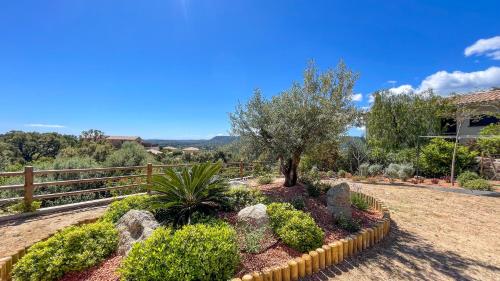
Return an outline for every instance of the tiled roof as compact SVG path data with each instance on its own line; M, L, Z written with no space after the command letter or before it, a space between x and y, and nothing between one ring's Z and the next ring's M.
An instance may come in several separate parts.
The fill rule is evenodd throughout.
M141 137L135 136L109 136L105 139L112 140L125 140L134 141L140 138Z
M495 88L497 89L493 89L485 91L477 92L469 94L464 95L460 95L456 97L456 104L460 104L481 103L495 101L500 101L500 88Z

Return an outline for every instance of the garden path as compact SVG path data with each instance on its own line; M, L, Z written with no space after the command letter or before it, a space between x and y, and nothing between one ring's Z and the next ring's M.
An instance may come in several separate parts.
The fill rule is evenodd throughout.
M107 206L97 206L62 212L43 215L14 220L0 223L0 257L3 257L14 254L20 249L32 244L48 236L65 227L82 220L97 218L101 216Z
M476 196L411 187L363 184L359 184L361 191L374 196L388 205L393 220L391 234L383 242L334 268L317 274L308 280L500 280L500 221L498 215L500 211L500 198Z

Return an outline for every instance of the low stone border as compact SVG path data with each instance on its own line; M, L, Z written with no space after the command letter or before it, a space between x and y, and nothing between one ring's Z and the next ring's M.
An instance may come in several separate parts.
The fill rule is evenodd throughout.
M383 218L377 222L375 226L368 228L364 228L358 232L338 241L330 243L308 253L304 253L301 257L295 258L280 266L276 266L272 268L267 268L245 275L241 278L234 278L230 281L294 281L300 278L312 275L327 267L340 263L345 259L359 253L380 242L384 237L388 235L390 228L390 214L388 208L380 201L371 196L362 193L351 191L351 195L357 195L365 199L372 208L383 213Z
M0 281L6 281L11 280L11 276L13 265L23 257L28 251L30 247L37 243L41 241L45 241L56 233L48 235L42 239L28 246L19 249L16 254L2 258L0 260ZM66 227L81 225L95 222L100 218L93 218L91 219L87 219L81 220L75 223ZM61 229L57 231L61 231ZM64 229L67 227L63 228Z
M364 228L358 232L338 241L323 245L322 247L304 254L300 257L293 259L282 265L271 268L267 268L245 275L241 278L234 278L230 281L294 281L318 272L326 267L340 263L345 259L367 249L372 246L380 242L384 237L388 235L390 228L390 214L388 208L380 201L371 196L359 192L351 191L351 195L357 195L365 199L372 208L383 213L383 218L377 222L375 226L368 228ZM26 254L29 249L36 242L31 245L20 249L14 255L0 259L0 281L10 281L13 265ZM99 218L92 218L79 221L71 225L81 225L95 222ZM51 234L37 242L46 240L55 234Z

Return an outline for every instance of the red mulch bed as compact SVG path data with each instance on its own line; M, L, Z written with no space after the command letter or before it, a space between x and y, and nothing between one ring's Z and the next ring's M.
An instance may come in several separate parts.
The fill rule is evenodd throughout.
M304 211L310 213L316 222L325 232L325 243L329 243L349 235L348 232L337 227L334 223L333 219L326 206L326 195L324 194L316 198L307 197L307 192L304 186L298 185L291 187L284 187L281 182L272 184L264 185L257 187L266 195L277 201L290 202L294 198L298 196L303 196L306 205ZM259 254L241 254L241 264L237 276L241 276L246 273L248 273L265 268L283 264L291 259L301 256L301 253L278 241L276 245ZM363 211L353 208L353 218L360 220L363 227L369 226L382 218L382 213L373 210ZM235 213L224 218L234 225L235 221Z
M120 264L123 257L118 255L114 255L104 261L98 265L80 272L72 272L67 274L61 279L59 281L112 281L116 281L120 280L120 275L116 272Z
M275 183L273 184L265 185L258 187L265 194L273 199L285 202L289 202L294 198L298 196L302 196L306 204L304 211L310 213L316 222L325 232L325 243L329 243L349 235L348 232L337 227L334 223L332 216L329 212L326 205L326 195L323 194L316 198L308 197L305 187L299 184L292 187L285 187L280 183ZM361 211L353 207L352 210L352 215L354 219L360 220L362 227L368 227L378 220L382 218L382 214L374 210Z
M348 232L336 227L326 205L326 195L322 195L316 198L308 197L305 188L301 185L297 185L293 187L283 187L281 182L272 184L264 185L258 187L263 193L277 201L290 202L294 197L301 196L304 198L306 206L304 210L312 216L316 222L325 232L325 243L329 243L349 235ZM263 250L259 253L254 254L248 253L240 253L241 263L237 271L237 276L241 276L245 274L265 268L280 265L294 258L301 256L301 253L285 245L275 237L265 237L266 243ZM119 256L113 256L99 265L81 272L71 273L64 276L60 281L94 280L97 281L115 281L119 280L119 276L116 272L123 257ZM382 214L373 210L363 211L353 208L353 218L360 220L363 227L367 227L382 218ZM237 225L237 212L230 212L228 213L221 213L219 216L233 225Z

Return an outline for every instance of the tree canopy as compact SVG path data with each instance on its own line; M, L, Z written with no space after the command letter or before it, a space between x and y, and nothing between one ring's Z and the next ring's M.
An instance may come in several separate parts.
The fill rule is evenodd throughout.
M392 151L407 148L416 147L419 135L440 134L440 126L441 98L433 93L431 90L423 93L415 93L395 94L387 90L383 90L375 93L373 106L366 116L367 138L370 146L374 147L381 148L385 151Z
M337 137L345 132L356 120L358 112L352 102L353 88L358 75L349 69L343 62L339 62L335 69L319 73L314 64L310 63L304 72L303 84L293 83L291 88L269 99L264 98L260 90L256 90L253 96L244 107L241 103L230 116L233 133L240 136L246 144L259 154L268 153L280 160L281 170L285 177L285 186L295 185L297 180L297 167L304 152L322 142Z

